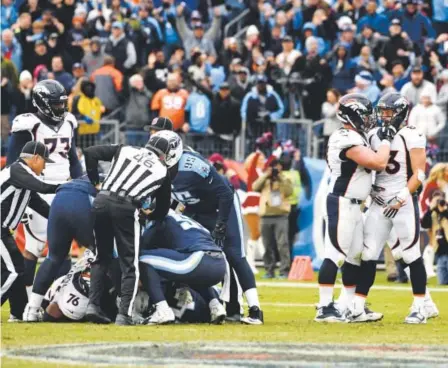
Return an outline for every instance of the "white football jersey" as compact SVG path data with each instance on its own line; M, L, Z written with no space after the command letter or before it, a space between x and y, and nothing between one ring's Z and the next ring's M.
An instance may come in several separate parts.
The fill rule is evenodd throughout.
M356 163L345 156L347 150L352 147L357 146L368 146L366 139L356 131L341 128L332 133L329 139L327 153L327 160L328 166L331 172L330 174L329 193L359 200L365 200L371 191L372 179L372 174L370 170L360 166Z
M414 148L426 148L426 139L423 135L419 134L415 127L411 126L404 126L395 136L391 144L389 161L385 170L376 173L375 178L375 185L385 189L381 192L381 196L386 200L390 200L407 185L408 180L413 174L410 159L410 151ZM375 128L368 133L368 140L373 150L378 150L381 142L377 134L379 128Z
M43 174L45 182L56 183L66 182L70 177L70 165L68 155L70 149L74 138L74 131L77 127L77 122L75 116L68 112L62 124L52 125L44 124L35 114L27 113L16 116L12 124L12 133L16 132L25 131L29 132L33 141L37 141L46 145L49 150L49 157L55 163L47 163Z

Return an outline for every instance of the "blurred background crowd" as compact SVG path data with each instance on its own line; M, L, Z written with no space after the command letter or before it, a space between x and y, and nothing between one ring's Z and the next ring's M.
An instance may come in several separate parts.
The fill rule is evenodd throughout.
M427 137L428 170L435 165L440 176L436 181L442 193L447 193L448 169L435 164L448 160L448 127L446 123L448 107L448 3L443 0L186 0L1 0L1 146L4 155L13 118L19 114L32 112L31 91L36 82L49 78L59 81L70 95L69 107L80 123L77 133L77 147L107 142L111 132L105 129L112 121L119 134L111 141L143 146L148 140L150 122L158 115L169 117L177 131L183 134L189 144L205 155L219 154L218 167L224 167L225 158L246 159L246 172L253 180L244 180L244 190L257 196L269 195L274 181L280 203L289 202L279 214L270 208L255 209L263 236L277 242L265 259L266 274L273 275L275 258L281 260L281 276L287 275L296 225L289 225L291 234L286 238L279 237L287 223L297 224L298 191L304 185L308 199L311 195L310 182L302 156L324 157L327 137L341 125L336 118L339 97L348 92L360 92L375 102L386 92L399 91L414 105L408 121ZM440 222L438 215L430 215L443 207L429 191L422 203L427 203L425 225L428 229ZM265 159L276 149L275 142L281 142L288 155L276 155L274 160L258 164L258 155L265 149ZM433 230L435 244L446 226L445 222ZM262 135L269 130L272 142L267 150ZM261 236L258 222L250 238L254 241ZM249 225L252 217L249 204L246 218ZM238 152L233 148L238 140L242 143Z

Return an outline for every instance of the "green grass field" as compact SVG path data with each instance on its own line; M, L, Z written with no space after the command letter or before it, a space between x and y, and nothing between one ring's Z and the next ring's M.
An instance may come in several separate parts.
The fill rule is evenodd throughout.
M44 324L6 323L10 309L5 305L2 309L1 318L2 350L33 345L72 343L105 342L137 342L152 341L156 342L193 341L273 342L304 343L302 342L357 343L420 344L429 345L448 344L448 287L436 287L434 279L430 280L429 287L435 287L432 296L440 311L440 317L429 320L426 325L405 325L403 321L412 302L410 286L386 283L384 273L379 271L375 285L400 286L409 290L381 290L373 289L369 299L372 309L385 313L385 318L380 323L360 324L318 324L312 321L315 314L313 304L317 302L318 294L316 288L305 287L278 287L279 281L262 282L259 291L265 318L265 326L247 326L236 324L226 324L221 326L199 325L145 326L126 327L102 326L87 324ZM38 363L2 357L2 367L66 367L60 364Z

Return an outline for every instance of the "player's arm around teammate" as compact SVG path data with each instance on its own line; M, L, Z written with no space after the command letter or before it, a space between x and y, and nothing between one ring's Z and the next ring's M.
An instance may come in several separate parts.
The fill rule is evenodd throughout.
M342 121L343 127L332 134L329 140L327 158L328 165L331 171L329 190L327 197L327 232L325 242L325 258L319 272L319 291L320 299L315 322L346 322L345 316L335 306L333 302L333 291L338 268L344 264L343 273L343 281L347 303L353 298L358 274L363 243L362 242L363 226L360 206L370 193L372 182L372 170L383 170L386 166L390 151L390 142L396 133L394 129L382 129L379 133L381 144L376 153L369 148L365 135L376 123L375 113L371 102L364 96L357 94L343 96L339 102L338 118Z

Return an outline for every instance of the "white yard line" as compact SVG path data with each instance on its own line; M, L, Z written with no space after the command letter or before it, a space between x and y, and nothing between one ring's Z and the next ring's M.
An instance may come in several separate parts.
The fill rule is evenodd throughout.
M318 288L318 283L290 282L278 282L258 281L256 286L261 286L273 288L298 288L313 289ZM411 286L396 286L380 285L371 287L375 290L384 290L403 291L407 291L407 292L411 291ZM439 292L448 293L448 288L436 287L429 287L429 292ZM342 284L336 284L335 287L337 288L341 288Z

